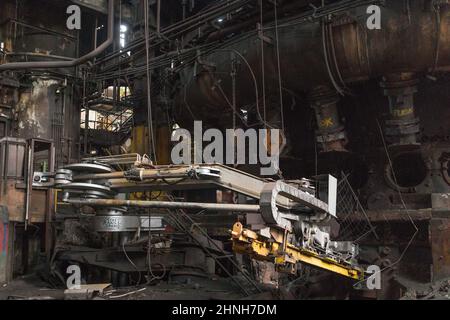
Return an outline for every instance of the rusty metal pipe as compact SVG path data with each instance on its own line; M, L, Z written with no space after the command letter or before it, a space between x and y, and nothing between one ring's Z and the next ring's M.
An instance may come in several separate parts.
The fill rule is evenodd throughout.
M125 178L125 172L112 172L114 173L98 174L90 174L73 177L75 181L98 180L110 180L121 179ZM186 174L165 174L167 175L162 174L146 173L145 172L141 175L143 180L162 179L177 179L186 178L189 176Z
M137 175L143 180L160 179L173 179L184 178L188 177L189 166L182 166L178 168L174 167L170 173L162 169L157 167L154 169L138 169L134 170ZM120 171L118 172L107 173L93 174L88 174L78 175L73 178L77 181L96 180L106 180L123 179L127 177L127 171Z
M178 202L150 201L126 200L95 199L77 200L69 199L64 202L76 205L84 205L104 207L137 207L142 208L165 209L189 209L196 210L219 211L227 211L255 213L260 211L260 205L228 204L206 203Z
M0 66L0 72L5 71L15 70L32 69L40 69L63 68L68 68L75 67L84 63L96 57L106 50L114 41L114 18L115 0L108 0L108 37L106 41L94 50L87 54L79 58L69 61L49 61L29 62L7 63Z

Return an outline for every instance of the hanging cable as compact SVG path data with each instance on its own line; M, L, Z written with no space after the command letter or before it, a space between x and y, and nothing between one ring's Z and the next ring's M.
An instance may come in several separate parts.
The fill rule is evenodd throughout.
M340 81L344 88L343 90L348 93L350 91L346 85L341 72L339 66L337 58L335 45L334 41L332 24L330 23L327 30L329 42L330 44L330 49L334 64L337 75Z
M232 64L231 79L232 77L232 98L233 118L233 129L236 130L236 121L237 109L236 86L237 85L236 80L237 71L236 70L236 63L235 59L233 59Z
M280 104L281 124L282 130L285 131L284 107L283 97L282 80L281 68L280 53L278 25L278 13L277 6L278 4L275 0L274 4L275 24L276 47L277 59L278 76L280 100Z
M434 63L433 68L431 73L435 73L435 72L438 67L440 56L440 45L441 31L441 27L442 23L440 5L436 3L433 7L434 12L435 10L436 22L436 39L435 52Z
M153 154L153 160L156 165L157 163L156 148L155 143L153 127L152 103L151 96L151 78L149 64L149 60L150 56L149 47L149 1L145 0L144 2L145 8L144 7L145 31L146 53L146 63L147 85L147 95L148 117L149 139L151 139L150 146L150 153ZM148 273L148 283L156 279L160 279L163 277L158 277L154 275L152 268L151 253L152 242L151 219L151 208L148 211L148 221L149 225L148 232L148 246L147 251Z
M331 82L336 90L340 95L344 96L344 92L342 88L339 86L334 77L331 68L329 61L328 53L327 40L327 29L326 24L325 17L324 17L321 22L322 28L322 41L324 58L326 66L329 76Z
M270 124L266 122L262 116L260 111L259 98L259 89L257 80L256 75L249 62L240 52L234 49L216 49L215 52L231 52L237 55L244 63L247 67L253 80L255 88L255 90L256 102L255 100L257 115L260 121L267 127L271 129L275 129Z
M153 124L153 117L151 93L151 77L149 65L150 54L149 49L149 42L150 38L149 31L149 0L144 0L144 6L145 4L144 13L145 34L146 50L146 66L147 88L147 100L148 116L149 138L151 141L149 145L150 149L150 154L152 154L154 163L157 165L158 164L156 150L154 131Z
M262 88L263 110L264 122L263 120L267 130L267 124L266 126L267 121L266 114L266 97L265 76L265 65L264 44L264 34L263 13L263 5L262 0L259 0L260 12L260 16L259 35L261 43L261 61L262 83Z
M125 248L125 242L123 242L122 245L122 250L126 258L134 268L139 275L138 282L137 280L136 286L138 286L140 284L141 280L141 272L136 265L131 259L128 254Z
M411 246L419 232L419 229L410 214L410 212L406 205L401 191L397 189L398 194L410 222L414 230L414 232L411 238L397 260L388 266L376 273L373 273L372 276L377 275L375 274L380 274L384 271L400 263ZM393 177L395 183L397 183L397 179L393 164L386 142L382 128L378 119L377 120L377 124L380 134L383 145ZM353 285L355 286L361 284L364 280L360 281Z

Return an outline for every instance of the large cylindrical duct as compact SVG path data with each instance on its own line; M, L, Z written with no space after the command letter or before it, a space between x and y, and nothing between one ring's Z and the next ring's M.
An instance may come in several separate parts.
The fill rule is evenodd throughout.
M264 36L274 42L278 31L282 85L286 92L309 92L314 88L325 85L331 88L348 85L371 79L380 78L384 75L409 72L421 74L433 71L450 70L450 33L446 27L450 17L450 10L448 4L442 4L439 11L426 0L409 2L407 8L404 1L387 1L381 10L382 20L381 30L369 30L366 23L369 16L366 12L367 6L358 7L335 15L325 22L321 19L313 19L309 22L299 23L291 19L287 22L280 20L277 27L265 26ZM192 114L201 114L212 121L216 120L231 121L225 115L230 114L226 100L214 85L218 80L228 96L232 91L232 79L228 76L234 61L238 61L236 81L237 85L236 99L239 106L255 105L255 86L259 88L260 100L262 95L262 51L261 40L256 30L226 44L220 49L201 57L201 61L213 67L214 71L202 72L202 64L198 61L186 70L182 76L182 86L178 93L177 100L182 119L192 119ZM264 42L264 63L266 96L280 94L269 90L278 89L277 47L274 43ZM244 58L236 57L235 51L240 52ZM251 72L256 75L257 83L253 79ZM403 48L396 51L392 48Z

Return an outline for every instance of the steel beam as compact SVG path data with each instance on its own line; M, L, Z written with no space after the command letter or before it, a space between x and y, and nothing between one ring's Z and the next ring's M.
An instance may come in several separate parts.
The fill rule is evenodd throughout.
M71 199L64 201L70 204L81 205L85 205L105 207L134 207L160 209L191 209L196 210L219 211L251 212L259 212L260 208L259 205L228 204L204 203L180 202L149 201L127 200L97 199L90 199L80 200Z

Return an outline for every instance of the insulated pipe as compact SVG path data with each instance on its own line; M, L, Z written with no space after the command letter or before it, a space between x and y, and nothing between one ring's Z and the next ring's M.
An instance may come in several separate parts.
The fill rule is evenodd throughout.
M344 126L340 118L337 105L340 99L336 91L332 90L325 86L315 87L311 94L310 98L312 107L315 111L317 124L318 128L317 133L317 140L321 145L324 152L343 152L347 151L345 147L348 141Z
M76 200L68 199L64 201L69 204L80 205L84 205L106 207L134 207L160 209L191 209L196 210L219 211L249 212L254 213L260 212L260 205L228 204L199 203L185 202L175 202L153 201L124 200L102 199L94 199Z
M163 169L156 168L154 169L138 169L127 171L121 171L108 173L90 174L76 175L74 178L75 181L98 180L110 180L128 178L129 180L131 176L139 181L149 180L156 179L174 179L189 178L188 170L189 168L183 166L179 168L173 167L170 171L172 172L167 172Z
M219 4L203 12L198 13L181 21L175 23L165 28L161 28L159 35L155 35L151 37L151 41L160 38L166 38L176 36L183 32L192 31L204 24L204 21L212 20L220 16L236 10L250 2L249 0L236 0L233 2ZM130 43L126 48L122 48L124 52L137 50L139 48L145 45L145 38L140 38ZM120 50L107 56L97 63L108 61L122 54Z
M418 92L417 86L419 81L414 73L400 73L384 77L383 81L381 85L384 90L384 94L389 98L389 104L390 112L389 117L385 122L385 131L388 142L393 145L415 145L418 143L418 139L420 132L420 119L416 115L414 100L414 94Z
M28 62L7 63L7 64L0 65L0 72L5 71L12 70L35 69L65 68L75 67L84 63L96 57L103 52L113 43L114 39L114 18L115 0L108 0L108 37L106 41L94 50L87 54L79 58L69 61L50 61Z
M112 172L114 173L98 174L90 174L79 176L74 176L74 181L98 180L108 180L121 179L126 178L126 174L123 172ZM188 178L188 175L186 173L174 174L151 174L153 173L148 174L143 171L139 179L145 180L162 179L179 179Z

